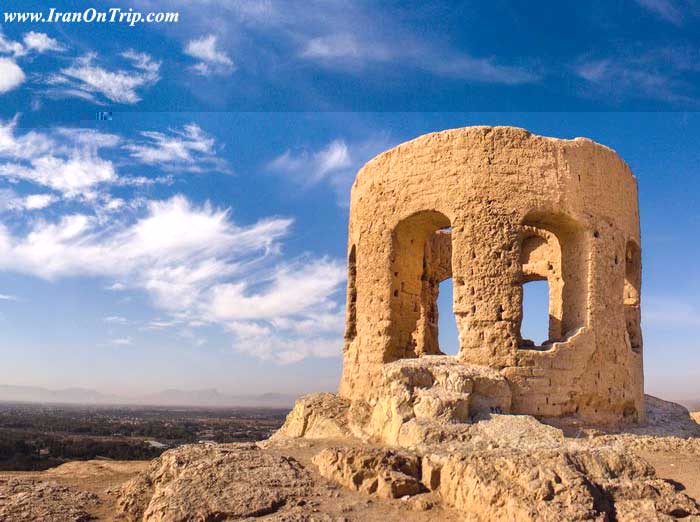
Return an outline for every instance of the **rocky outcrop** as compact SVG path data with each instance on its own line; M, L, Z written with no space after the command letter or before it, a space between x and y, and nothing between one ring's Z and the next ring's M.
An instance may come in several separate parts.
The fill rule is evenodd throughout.
M348 412L351 402L330 393L307 394L297 401L293 409L288 415L282 427L270 438L274 439L279 437L306 438L311 439L318 438L344 438L352 436L348 424Z
M263 516L281 511L293 511L308 493L311 483L309 473L293 458L278 456L262 450L254 444L225 444L219 445L192 445L170 450L154 461L149 470L126 484L119 494L118 509L127 520L149 522L172 522L234 520Z
M463 431L459 426L470 422L473 417L494 412L510 412L511 394L507 381L496 371L486 367L462 364L452 357L442 356L433 356L416 359L400 360L382 367L381 377L369 400L372 410L363 429L368 438L381 441L386 444L407 447L453 439L459 439Z
M100 502L97 495L59 484L54 481L45 481L18 476L7 478L0 478L0 520L16 522L54 521L69 522L86 522L94 519L90 513Z
M317 467L321 475L351 489L368 494L375 494L384 498L398 498L415 495L426 490L420 482L421 474L421 463L417 455L388 449L379 449L336 447L323 450L313 458L313 462Z
M647 424L619 433L590 429L558 429L527 415L481 414L451 425L460 436L400 449L352 435L353 426L367 426L371 406L350 404L328 393L305 397L298 412L290 414L286 428L294 437L282 433L260 444L205 444L185 446L168 451L149 465L108 461L75 462L44 472L0 477L0 520L12 522L104 520L118 522L243 521L290 522L420 522L563 521L617 521L700 520L700 509L692 496L700 495L700 489L692 481L694 463L700 463L700 437L688 431L694 425L683 408L648 397ZM652 453L669 458L685 471L676 476L671 465L657 473L641 456Z
M349 403L330 394L307 397L277 436L278 441L290 436L303 436L298 419L304 417L306 426L314 426L313 439L322 439L324 434L318 427L331 426L327 438L335 438L336 445L319 452L312 460L321 475L349 489L384 498L411 497L420 498L428 495L474 520L527 521L554 520L666 520L700 514L700 509L694 500L676 489L676 484L658 478L651 466L634 453L636 449L675 440L700 450L700 431L683 407L648 397L647 422L622 433L567 427L565 431L526 415L495 413L509 410L509 386L494 372L486 372L439 357L429 364L430 358L385 364L380 383L372 395L373 404L356 401ZM359 434L345 439L345 446L337 445L337 432ZM327 410L335 414L328 424L320 419ZM400 451L380 446L388 444L405 448Z
M347 400L328 393L307 395L298 401L281 429L274 437L319 438L338 439L354 437L364 440L405 447L463 439L472 420L492 414L504 413L510 411L511 393L507 381L496 371L489 368L462 364L451 357L432 356L418 359L402 360L384 366L380 380L369 402Z
M641 520L659 520L665 517L682 517L700 514L697 504L687 496L677 492L671 484L655 477L653 468L641 459L629 453L612 450L570 450L559 449L534 451L508 450L477 454L469 453L458 454L446 453L429 454L423 457L424 482L437 492L446 503L463 511L477 516L479 520L538 521Z

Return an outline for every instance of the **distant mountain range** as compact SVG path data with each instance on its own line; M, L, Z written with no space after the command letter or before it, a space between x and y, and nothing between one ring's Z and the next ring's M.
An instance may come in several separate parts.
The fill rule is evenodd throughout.
M128 397L106 394L91 389L79 388L69 388L58 390L53 390L40 387L26 386L0 385L0 401L7 402L19 402L98 405L138 405L171 406L224 407L255 407L290 408L296 400L296 396L273 393L269 393L254 395L228 395L219 393L217 389L186 390L170 389L153 394L135 397Z
M690 410L688 411L700 411L700 400L693 400L689 401L686 401L680 402Z

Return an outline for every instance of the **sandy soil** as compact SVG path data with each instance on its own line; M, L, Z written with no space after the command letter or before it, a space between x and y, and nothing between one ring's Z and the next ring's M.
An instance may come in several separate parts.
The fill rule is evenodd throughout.
M637 453L654 467L659 477L668 480L670 480L682 486L682 491L697 501L700 501L700 455L695 454L681 455L669 452L655 452L638 451Z
M0 472L0 481L7 479L15 479L25 482L42 482L66 486L70 490L64 497L43 499L47 512L58 513L57 518L44 518L53 522L68 522L72 520L68 514L64 514L60 506L54 507L47 505L52 502L60 503L67 502L72 498L79 498L76 493L85 492L97 495L97 502L87 501L81 507L96 520L107 521L115 520L114 515L115 496L109 492L149 467L150 461L125 461L94 460L72 462L41 472ZM19 518L22 522L31 520L32 515L28 514L26 518Z

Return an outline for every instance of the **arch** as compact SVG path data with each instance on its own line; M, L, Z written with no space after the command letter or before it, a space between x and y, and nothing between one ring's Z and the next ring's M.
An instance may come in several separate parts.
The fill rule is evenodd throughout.
M547 281L549 289L549 338L542 346L569 338L580 328L586 324L588 284L586 253L588 248L583 227L570 217L560 213L540 212L532 212L523 221L519 243L520 272L519 277L521 306L518 320L519 344L520 348L536 348L535 344L523 339L520 333L523 313L522 304L522 285L532 281Z
M624 313L627 337L631 350L636 353L642 353L641 313L640 307L641 273L641 249L635 241L631 240L627 242L625 257L625 275L623 299Z
M356 246L352 244L348 258L348 277L347 288L346 325L344 338L346 349L355 338L357 333L357 291L356 278L357 274L356 253Z
M439 291L439 283L451 276L451 224L447 215L435 210L426 210L411 215L399 222L392 233L391 261L390 330L392 352L384 355L387 361L410 357L440 354L438 343L438 320L437 299Z
M545 277L541 279L525 281L522 286L523 301L522 302L522 319L520 327L520 333L522 340L519 347L533 346L547 344L548 340L553 339L552 330L552 315L549 309L551 305L549 282Z

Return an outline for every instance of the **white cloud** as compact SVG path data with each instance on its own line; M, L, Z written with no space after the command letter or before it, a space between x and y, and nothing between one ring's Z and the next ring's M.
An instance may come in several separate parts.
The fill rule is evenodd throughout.
M104 323L114 324L125 325L129 323L129 321L125 318L121 316L107 316L103 318Z
M25 274L51 281L63 278L96 278L103 289L144 293L163 317L142 326L145 331L174 327L174 333L197 345L202 344L199 329L217 326L230 333L234 349L279 362L292 362L308 356L336 355L342 343L342 311L340 307L345 268L335 260L283 256L280 241L290 233L291 219L273 217L242 226L232 222L230 210L214 208L209 204L196 205L180 194L163 201L109 194L112 187L142 184L138 179L118 176L115 164L99 155L102 150L128 151L137 161L160 168L194 169L215 161L216 142L195 124L164 132L142 133L143 141L125 142L118 136L83 129L55 128L48 131L18 131L18 117L0 124L0 176L11 182L30 182L53 192L20 195L9 189L0 189L0 211L22 211L0 221L0 271ZM321 150L302 157L312 162L319 180L330 178L353 164L349 146L339 139ZM120 315L104 318L111 325L125 324ZM61 200L65 200L48 214L38 211ZM303 168L301 159L291 164Z
M0 225L0 251L12 255L12 259L0 260L0 267L31 274L49 280L61 277L87 275L114 277L124 285L150 289L169 308L176 309L180 307L177 300L196 283L233 273L242 268L244 261L252 262L247 253L264 254L274 241L285 234L291 222L284 219L263 220L249 227L240 228L228 221L228 211L212 209L208 204L196 209L182 196L176 196L168 200L150 202L145 214L131 224L113 223L106 229L102 229L96 218L83 214L64 215L58 222L36 221L26 236L15 236L5 225Z
M539 74L532 70L518 66L505 65L497 63L492 58L477 58L465 53L458 53L441 59L439 53L435 55L427 55L418 62L418 66L440 75L480 82L513 85L528 83L533 83L539 80Z
M36 210L45 208L56 202L58 198L51 194L31 194L33 195L26 196L23 201L23 208L30 210Z
M214 35L208 35L188 42L185 47L184 52L187 55L200 60L194 67L195 71L201 75L220 74L228 74L234 70L235 66L231 58L220 49L218 47L217 37Z
M103 160L94 156L82 156L78 155L68 158L60 158L52 156L45 156L32 160L30 167L17 164L6 164L0 165L0 175L14 179L23 179L58 191L69 197L81 194L85 195L90 194L90 189L101 183L112 181L116 179L116 173L111 162Z
M683 20L683 13L673 0L635 0L638 4L664 19L677 25L681 24Z
M218 285L212 289L209 310L210 316L218 321L265 320L272 321L301 314L310 309L322 310L333 309L335 305L328 298L345 279L345 270L329 260L318 260L304 266L284 265L278 266L270 276L270 281L259 291L250 294L250 284L244 281Z
M181 324L181 321L177 320L170 320L156 319L150 321L140 328L143 330L162 330L170 328Z
M161 62L154 60L153 57L146 53L138 52L132 49L128 49L121 54L121 56L130 61L134 67L140 70L156 75L159 73Z
M290 174L304 184L315 184L349 167L353 164L348 147L345 141L341 139L336 139L328 144L325 148L315 152L304 150L294 153L290 149L273 160L268 167L272 170Z
M14 296L7 294L0 294L0 301L18 301L18 298Z
M16 57L18 56L22 56L25 52L24 46L21 43L10 40L9 41L0 30L0 54L10 54Z
M154 61L148 54L131 51L127 51L121 54L131 65L131 69L124 69L110 70L95 64L97 57L96 53L90 53L75 60L72 65L49 77L47 81L54 88L54 94L78 97L100 101L96 96L101 96L113 102L128 104L137 103L141 99L139 91L154 84L159 81L160 62Z
M302 58L317 61L328 66L347 69L371 62L400 62L404 65L420 68L439 75L482 82L509 84L531 83L537 81L539 74L521 67L498 64L492 58L477 58L465 53L452 50L447 51L407 39L392 46L386 44L384 38L375 38L369 37L361 38L349 33L334 33L324 36L311 38L306 41L300 54Z
M686 80L687 73L700 71L696 56L697 52L691 49L667 47L648 50L632 49L621 55L598 57L583 57L573 67L574 73L587 83L586 94L605 96L612 99L630 97L658 99L670 102L687 102L695 100L694 83Z
M17 194L12 190L8 189L0 189L0 211L13 211L40 210L45 208L56 202L58 198L51 194L32 194L25 196L21 196Z
M117 181L117 174L113 163L98 156L100 149L116 146L120 141L117 136L90 130L58 129L51 135L30 131L21 135L16 132L18 117L6 122L0 122L0 176L15 181L27 181L57 191L67 197L84 196L89 198L95 196L94 192L100 184ZM47 196L34 198L26 203L34 206L53 201Z
M18 131L18 116L11 120L0 123L0 177L12 182L25 181L53 190L65 198L81 198L101 207L104 212L115 212L128 206L124 199L111 196L107 191L111 187L136 187L156 184L170 184L173 180L173 174L152 177L136 176L119 176L115 163L103 157L101 152L108 149L117 150L123 141L121 137L88 129L66 128L55 128L46 132L28 131L23 134ZM191 171L200 171L217 168L224 171L228 168L225 162L214 155L215 140L201 131L196 125L187 125L183 131L174 131L168 135L160 133L142 133L148 142L132 141L124 146L143 162L166 170ZM15 197L14 208L35 209L43 208L57 201L55 194L38 194L28 196L22 205ZM139 204L139 199L132 199L128 205ZM10 208L9 203L2 208Z
M25 78L25 75L21 68L11 59L7 58L0 58L0 94L8 92L14 89L24 82Z
M358 40L351 34L343 33L312 38L306 42L305 46L301 53L301 57L324 60L330 59L362 59L382 61L392 59L392 53L378 42L362 42Z
M180 129L172 129L167 133L149 131L140 133L147 141L140 143L130 143L124 146L136 160L149 165L158 165L162 168L200 172L212 169L227 170L226 162L216 157L214 147L216 141L193 122Z
M188 339L197 342L196 329L218 324L232 334L234 349L284 363L310 356L336 355L342 342L342 311L338 302L345 276L345 268L334 260L301 258L283 261L279 241L290 232L291 220L280 218L264 219L250 225L238 226L230 220L230 211L212 208L209 204L195 206L182 195L167 200L148 202L142 214L132 221L128 216L116 217L106 224L87 214L66 214L56 221L34 220L27 231L15 231L0 223L0 270L23 273L50 280L68 277L92 277L107 279L110 289L142 291L149 295L154 306L166 313L166 317L145 325L143 329L161 329L182 324ZM120 316L104 318L111 324L124 324Z
M288 150L268 163L267 167L270 171L285 175L291 180L303 187L307 187L322 183L328 183L336 193L339 206L347 206L349 201L349 193L356 174L360 167L380 152L385 150L394 144L387 134L378 134L365 141L349 143L345 140L339 138L332 141L322 148L316 151L304 149L294 151Z
M0 32L0 54L10 54L16 57L22 57L33 51L39 53L44 53L48 51L53 51L60 52L66 49L56 40L50 37L46 34L32 31L28 32L23 35L23 39L24 45L20 42L9 40Z
M28 50L33 50L40 53L51 51L61 52L65 49L57 40L50 37L47 34L31 31L23 35L24 46Z
M133 338L131 337L121 337L123 338L118 338L110 340L110 344L117 346L129 346L133 344Z

